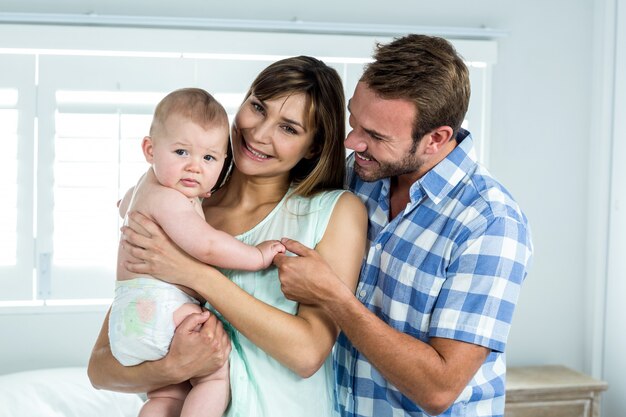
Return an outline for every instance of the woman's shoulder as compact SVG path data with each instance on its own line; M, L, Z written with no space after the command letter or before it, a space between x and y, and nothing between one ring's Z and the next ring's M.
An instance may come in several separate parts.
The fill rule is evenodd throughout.
M286 208L289 213L307 217L312 220L312 216L317 219L316 221L325 224L329 221L331 216L339 217L348 216L362 217L362 215L366 216L366 209L360 198L350 191L341 189L334 189L332 190L325 190L308 197L298 196L294 198L290 198Z
M299 213L303 214L317 211L321 209L332 209L337 203L344 194L353 195L350 191L339 189L334 189L330 190L323 190L315 193L309 196L293 195L287 199L290 209L296 209Z
M321 202L338 201L341 196L345 194L351 194L350 191L343 189L334 189L330 190L324 190L317 193L311 197Z
M342 222L347 220L361 222L366 221L367 216L367 212L364 204L359 197L350 191L346 191L338 196L336 202L333 207L333 216L342 219L338 221Z
M341 189L342 190L331 190L322 192L318 200L321 205L328 206L335 208L342 208L350 210L357 210L364 209L364 205L357 195L350 191Z

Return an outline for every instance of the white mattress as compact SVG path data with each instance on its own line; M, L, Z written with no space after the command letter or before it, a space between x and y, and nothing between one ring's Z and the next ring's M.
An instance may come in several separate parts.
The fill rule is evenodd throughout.
M10 374L0 375L0 417L136 417L142 404L141 398L134 394L126 394L94 389L89 382L85 367L74 367L72 368L57 368L28 371Z

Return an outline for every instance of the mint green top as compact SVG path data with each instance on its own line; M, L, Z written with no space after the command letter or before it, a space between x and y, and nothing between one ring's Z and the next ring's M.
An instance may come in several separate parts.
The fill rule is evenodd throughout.
M231 403L226 413L227 417L317 417L336 416L334 409L334 381L331 354L321 368L310 378L303 379L263 351L235 329L230 327L233 349L230 357ZM294 239L313 249L322 238L335 205L343 190L335 190L320 193L308 198L298 196L284 197L268 216L253 228L236 237L243 242L254 245L266 240L279 239L283 237ZM259 300L291 314L297 314L298 304L285 298L281 291L277 268L273 266L265 270L256 272L222 270L232 281Z

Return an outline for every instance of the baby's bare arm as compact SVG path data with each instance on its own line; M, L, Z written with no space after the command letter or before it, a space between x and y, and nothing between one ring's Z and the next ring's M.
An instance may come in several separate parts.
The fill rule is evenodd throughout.
M275 255L279 253L285 253L285 248L283 244L276 240L271 240L260 243L256 247L261 253L263 261L263 267L265 268L269 267L272 263Z
M141 212L156 221L164 231L181 249L202 262L224 268L246 270L259 270L270 266L275 253L285 250L279 242L277 247L260 248L245 244L226 232L213 228L196 210L191 202L183 195L175 190L163 187L158 193L152 193L150 197L151 202L148 213Z
M132 187L127 190L127 191L122 199L118 202L118 206L120 217L124 218L125 217L129 207L135 188L136 187Z

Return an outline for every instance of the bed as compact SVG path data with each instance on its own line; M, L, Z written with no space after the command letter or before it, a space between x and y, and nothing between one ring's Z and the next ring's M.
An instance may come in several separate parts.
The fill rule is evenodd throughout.
M82 367L43 369L0 375L0 417L136 417L142 404L142 399L137 395L98 390L92 387L87 377L86 368Z

